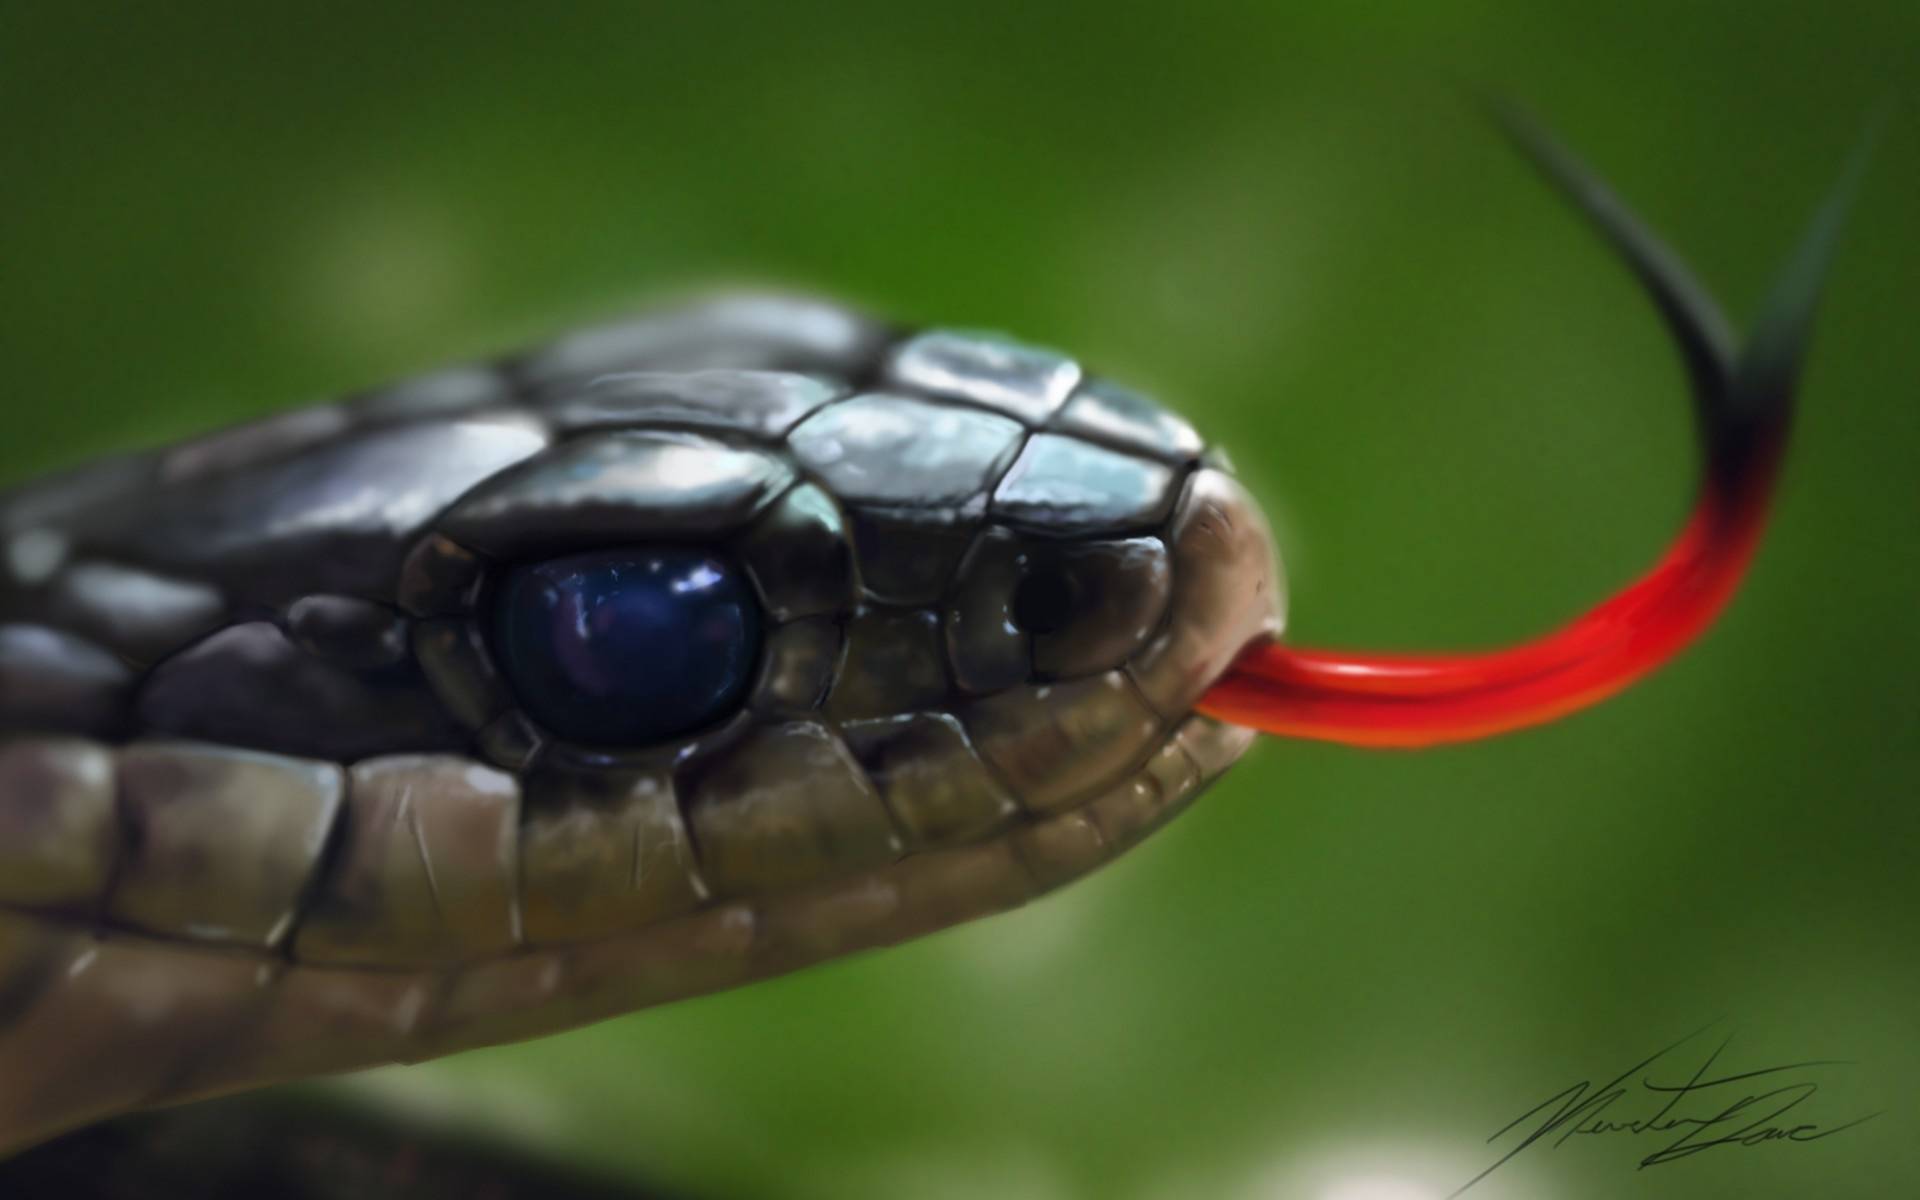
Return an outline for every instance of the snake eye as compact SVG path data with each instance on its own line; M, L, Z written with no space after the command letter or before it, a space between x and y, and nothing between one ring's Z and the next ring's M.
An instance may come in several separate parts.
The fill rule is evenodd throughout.
M734 564L697 548L666 546L596 551L514 567L501 582L493 606L493 644L500 667L528 714L561 737L592 745L638 747L714 722L738 705L751 680L761 644L761 613L749 580Z

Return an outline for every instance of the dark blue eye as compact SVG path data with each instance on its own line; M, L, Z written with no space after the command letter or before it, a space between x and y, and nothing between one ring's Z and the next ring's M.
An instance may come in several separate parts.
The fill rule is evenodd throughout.
M696 548L664 546L591 552L520 566L508 573L495 598L493 641L499 664L528 715L564 739L601 746L639 746L713 723L737 706L750 682L761 642L761 614L750 583L734 564Z

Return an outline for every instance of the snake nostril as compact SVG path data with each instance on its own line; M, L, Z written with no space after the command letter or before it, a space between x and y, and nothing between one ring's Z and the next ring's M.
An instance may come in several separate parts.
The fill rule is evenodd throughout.
M518 566L504 580L494 602L494 645L503 672L527 713L562 738L593 745L638 747L717 721L737 706L752 677L761 639L761 614L750 584L735 565L695 547L660 546L601 551Z
M1015 589L1011 605L1011 615L1016 626L1025 632L1044 635L1063 629L1072 619L1080 604L1080 585L1072 573L1053 564L1030 567Z

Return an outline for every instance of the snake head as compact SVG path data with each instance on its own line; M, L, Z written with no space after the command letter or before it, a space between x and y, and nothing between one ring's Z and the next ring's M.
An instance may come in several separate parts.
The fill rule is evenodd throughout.
M1015 905L1097 867L1165 821L1248 748L1253 734L1193 714L1194 703L1251 641L1278 633L1281 597L1273 551L1257 508L1183 420L1056 353L983 333L894 331L830 303L765 296L706 301L24 487L0 501L6 570L0 608L0 994L23 998L20 1017L0 1029L1 1137L21 1139L108 1111L540 1033L760 977ZM54 1027L73 1010L100 1016L84 1034L124 1066L74 1096L73 1065L36 1049L74 1040ZM159 1021L114 1020L118 997L137 991Z

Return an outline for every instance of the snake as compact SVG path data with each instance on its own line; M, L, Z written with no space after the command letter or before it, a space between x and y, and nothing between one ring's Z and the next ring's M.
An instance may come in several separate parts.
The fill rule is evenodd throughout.
M1555 719L1622 689L1697 637L1729 600L1755 550L1783 452L1813 310L1858 165L1819 211L1744 346L1690 271L1595 175L1527 118L1503 109L1503 125L1644 284L1680 350L1702 439L1704 480L1692 518L1653 569L1582 617L1530 642L1479 654L1385 655L1297 648L1285 639L1281 561L1258 502L1188 420L1061 352L988 332L896 326L834 301L784 293L716 294L166 447L91 462L0 495L0 1154L121 1113L532 1037L735 986L1023 905L1110 862L1182 811L1265 733L1388 748L1463 741Z

